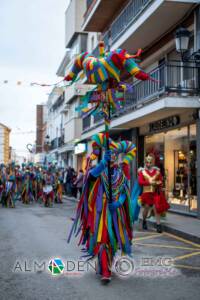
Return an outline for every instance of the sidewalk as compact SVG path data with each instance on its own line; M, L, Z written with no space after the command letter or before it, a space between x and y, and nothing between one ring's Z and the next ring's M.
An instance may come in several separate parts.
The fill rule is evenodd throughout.
M63 195L63 199L75 202L78 202L79 200L79 198L71 197L73 196Z
M168 212L166 218L165 218L161 220L163 231L174 234L178 236L189 240L193 242L200 243L200 219L197 219L193 217L180 215L174 213ZM150 228L155 227L155 220L152 216L150 219L147 219L147 223ZM142 218L140 216L140 223L142 222Z
M200 219L195 218L193 217L181 215L169 212L168 211L166 218L161 219L161 220L163 231L174 234L178 236L189 240L193 242L198 243L200 244ZM155 220L152 216L150 219L147 219L147 223L149 228L154 228L156 223L155 224ZM77 203L79 199L73 198L75 197L64 196L64 199L67 200L72 201ZM140 223L142 222L142 218L140 215Z

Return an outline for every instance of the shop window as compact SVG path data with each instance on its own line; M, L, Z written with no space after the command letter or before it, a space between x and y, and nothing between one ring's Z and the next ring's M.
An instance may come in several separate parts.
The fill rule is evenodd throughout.
M145 137L145 153L154 153L155 157L155 163L161 170L164 180L164 186L166 195L170 203L172 209L187 212L196 212L197 208L197 189L196 174L197 170L196 155L196 124L177 129L171 130L165 133L164 132Z
M155 158L155 165L161 169L162 176L165 176L164 171L164 135L163 133L159 133L149 136L148 135L145 139L145 150L146 148L145 156L147 153L151 153L154 154Z
M190 209L193 211L197 211L197 157L196 138L196 125L191 125L189 128L190 133L189 146L189 157L190 175L190 191L189 189L190 195Z

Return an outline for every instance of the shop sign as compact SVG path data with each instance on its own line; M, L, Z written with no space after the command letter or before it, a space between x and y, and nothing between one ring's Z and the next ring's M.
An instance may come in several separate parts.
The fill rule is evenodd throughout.
M177 116L173 116L163 119L157 121L149 124L149 132L153 132L158 131L165 129L171 128L176 126L180 124L180 117L176 115Z
M86 150L86 144L84 143L78 143L75 147L75 154L80 154L86 152L87 148Z

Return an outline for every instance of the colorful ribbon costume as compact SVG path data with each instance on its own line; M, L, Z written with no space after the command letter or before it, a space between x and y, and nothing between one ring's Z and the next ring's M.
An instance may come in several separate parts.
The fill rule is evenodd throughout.
M122 254L131 255L131 248L133 220L131 211L130 185L127 176L127 166L135 156L136 152L135 146L130 141L124 141L117 143L110 139L111 162L115 160L118 154L124 153L122 167L115 163L111 165L112 177L112 190L113 200L112 204L108 204L109 193L108 188L108 180L107 161L106 154L99 164L89 170L86 176L83 192L78 205L76 215L68 240L69 243L73 232L77 236L81 230L79 244L84 245L87 252L87 256L93 257L98 256L98 272L105 278L110 278L111 274L111 268L112 262L117 250L120 249ZM106 139L103 133L93 136L93 148L92 159L96 158L99 154L100 148L105 148Z
M107 123L109 118L106 114L107 109L106 102L109 101L111 113L113 113L124 106L125 102L124 97L124 93L127 88L130 89L129 84L123 82L123 75L126 74L126 77L134 77L140 80L155 80L146 73L141 70L135 60L141 53L141 48L136 55L129 55L126 50L120 49L114 50L116 51L105 52L103 42L99 42L99 48L100 56L97 58L87 52L82 53L77 56L69 73L65 76L64 80L73 82L77 81L78 75L81 71L86 76L88 84L95 84L93 90L89 91L81 100L81 104L77 110L82 111L84 115L102 113Z

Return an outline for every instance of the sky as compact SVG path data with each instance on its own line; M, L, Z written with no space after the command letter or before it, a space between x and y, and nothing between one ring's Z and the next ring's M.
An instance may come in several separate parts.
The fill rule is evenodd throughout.
M67 8L70 0L36 0L32 1L26 0L0 0L0 97L0 122L12 129L10 143L18 155L26 155L27 151L26 145L35 143L36 138L35 134L36 128L36 105L46 102L51 88L31 87L30 82L40 82L50 84L61 80L55 75L65 53L65 11ZM17 81L21 81L22 85L17 85ZM6 79L8 83L3 83Z

